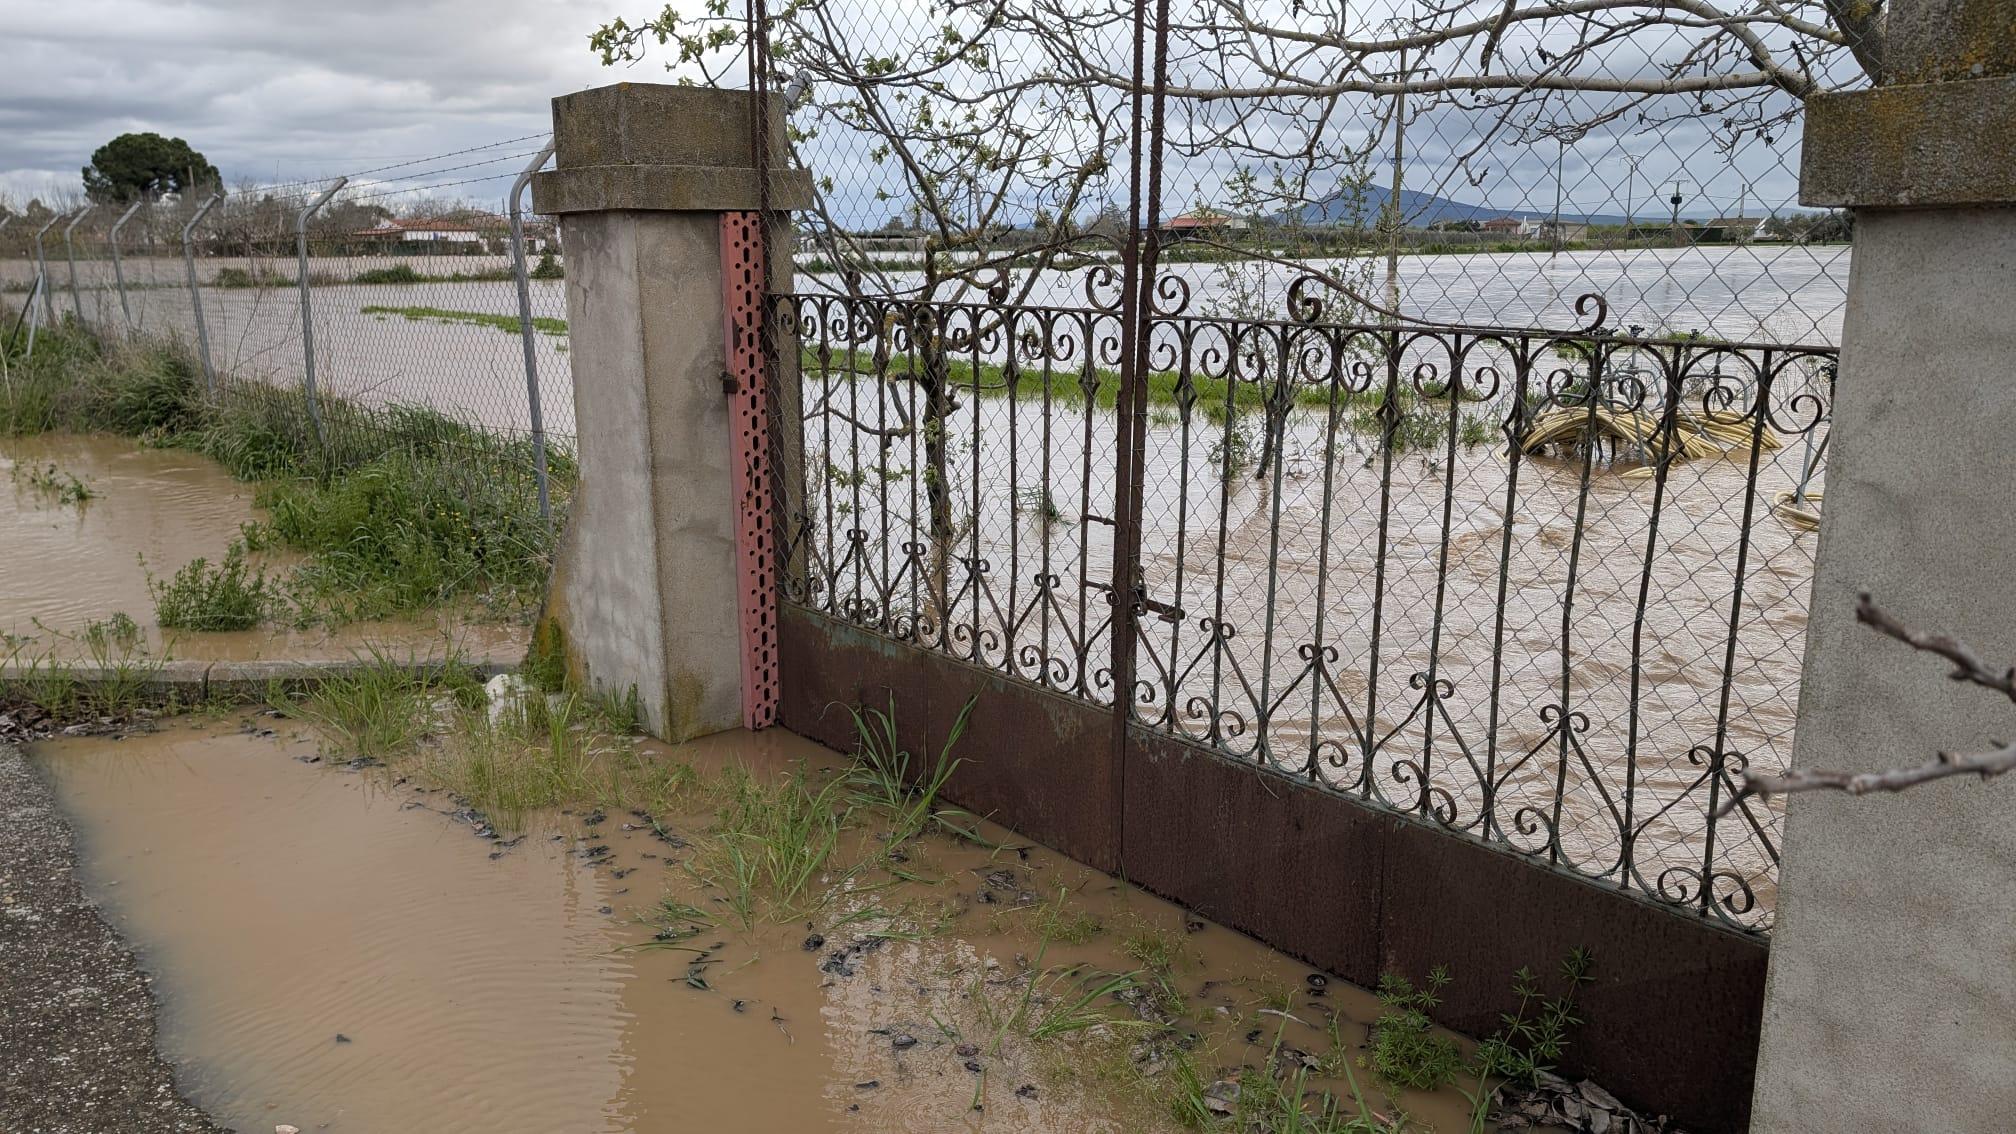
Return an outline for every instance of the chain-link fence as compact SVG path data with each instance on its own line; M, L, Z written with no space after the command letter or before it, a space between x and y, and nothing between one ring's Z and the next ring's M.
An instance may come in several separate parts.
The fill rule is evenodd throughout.
M270 421L269 435L313 449L313 464L350 469L396 449L417 445L460 455L515 489L482 498L493 506L538 502L530 527L553 530L552 507L566 507L575 445L562 258L555 224L523 214L514 241L512 212L522 206L521 181L546 155L546 135L534 135L312 182L222 190L212 187L128 202L29 206L0 230L0 287L33 305L18 313L41 326L72 319L110 343L167 343L187 355L220 405ZM34 328L9 326L19 339Z

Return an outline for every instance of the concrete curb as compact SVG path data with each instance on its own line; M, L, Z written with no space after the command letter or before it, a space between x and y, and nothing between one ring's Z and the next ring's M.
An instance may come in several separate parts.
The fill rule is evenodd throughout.
M177 660L121 666L105 666L54 661L0 665L0 689L51 680L59 675L86 688L113 686L151 700L174 700L186 705L217 700L254 701L263 698L272 686L296 689L376 668L384 663L371 660L347 659L323 661L217 661ZM515 662L491 659L465 664L483 680L518 668ZM408 661L400 666L415 675L438 676L448 665L442 659Z

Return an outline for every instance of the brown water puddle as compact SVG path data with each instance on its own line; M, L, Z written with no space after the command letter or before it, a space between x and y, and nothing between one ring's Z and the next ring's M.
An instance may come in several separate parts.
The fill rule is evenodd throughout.
M79 835L89 888L140 952L163 995L162 1042L194 1098L238 1129L264 1132L279 1123L326 1131L1145 1131L1175 1128L1162 1106L1117 1083L1131 1077L1128 1032L1034 1043L995 1025L1029 971L1077 961L1114 971L1137 967L1118 947L1126 933L1158 929L1182 956L1170 976L1190 1005L1178 1028L1197 1033L1196 1061L1208 1080L1263 1061L1277 1029L1287 1046L1318 1053L1330 1048L1321 1026L1336 1012L1348 1044L1362 1043L1377 1002L1340 982L1311 995L1305 968L1219 926L1187 921L1183 912L988 825L981 833L1008 848L991 851L932 835L911 844L912 883L865 883L808 921L741 930L727 917L673 948L626 949L652 940L639 915L666 897L708 905L684 867L705 818L659 819L671 842L634 816L547 816L516 843L476 837L444 795L311 763L313 739L245 732L284 721L175 721L154 736L53 740L36 751ZM835 766L835 754L782 732L725 735L658 754L706 770L740 762L768 775L789 761ZM1106 928L1084 944L1043 943L1018 907L1061 886L1075 890L1071 905ZM950 932L915 940L865 938L849 910L904 905L943 912ZM1422 1129L1466 1128L1462 1099L1447 1091L1395 1099ZM1297 1023L1261 1010L1284 1005Z
M526 637L522 628L444 615L416 620L358 622L335 628L268 625L240 633L163 632L155 623L147 573L165 578L197 556L217 561L240 534L240 525L261 518L250 488L207 457L182 451L144 448L122 437L45 435L0 441L0 633L35 640L23 646L23 656L82 654L83 646L64 638L116 613L126 613L144 628L148 654L200 660L336 660L374 646L401 652L444 649L451 641L473 659L522 657ZM92 495L73 503L26 483L27 471L54 466L59 478L75 477ZM266 555L268 566L285 568L289 559Z

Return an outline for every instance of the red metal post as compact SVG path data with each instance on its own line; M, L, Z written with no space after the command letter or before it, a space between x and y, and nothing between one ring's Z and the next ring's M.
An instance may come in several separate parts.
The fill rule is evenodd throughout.
M744 727L757 730L777 723L779 695L773 448L770 443L770 397L761 342L765 274L762 217L756 210L721 213L721 257L727 366L725 377L730 409L731 459L736 497L736 566L739 582Z

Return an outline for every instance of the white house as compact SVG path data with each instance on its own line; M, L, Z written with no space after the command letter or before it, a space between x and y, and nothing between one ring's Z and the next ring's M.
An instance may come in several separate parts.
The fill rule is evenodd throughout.
M481 244L484 239L482 232L472 225L453 221L441 220L388 218L369 229L352 233L355 238L383 241L389 243L419 243L439 245Z

